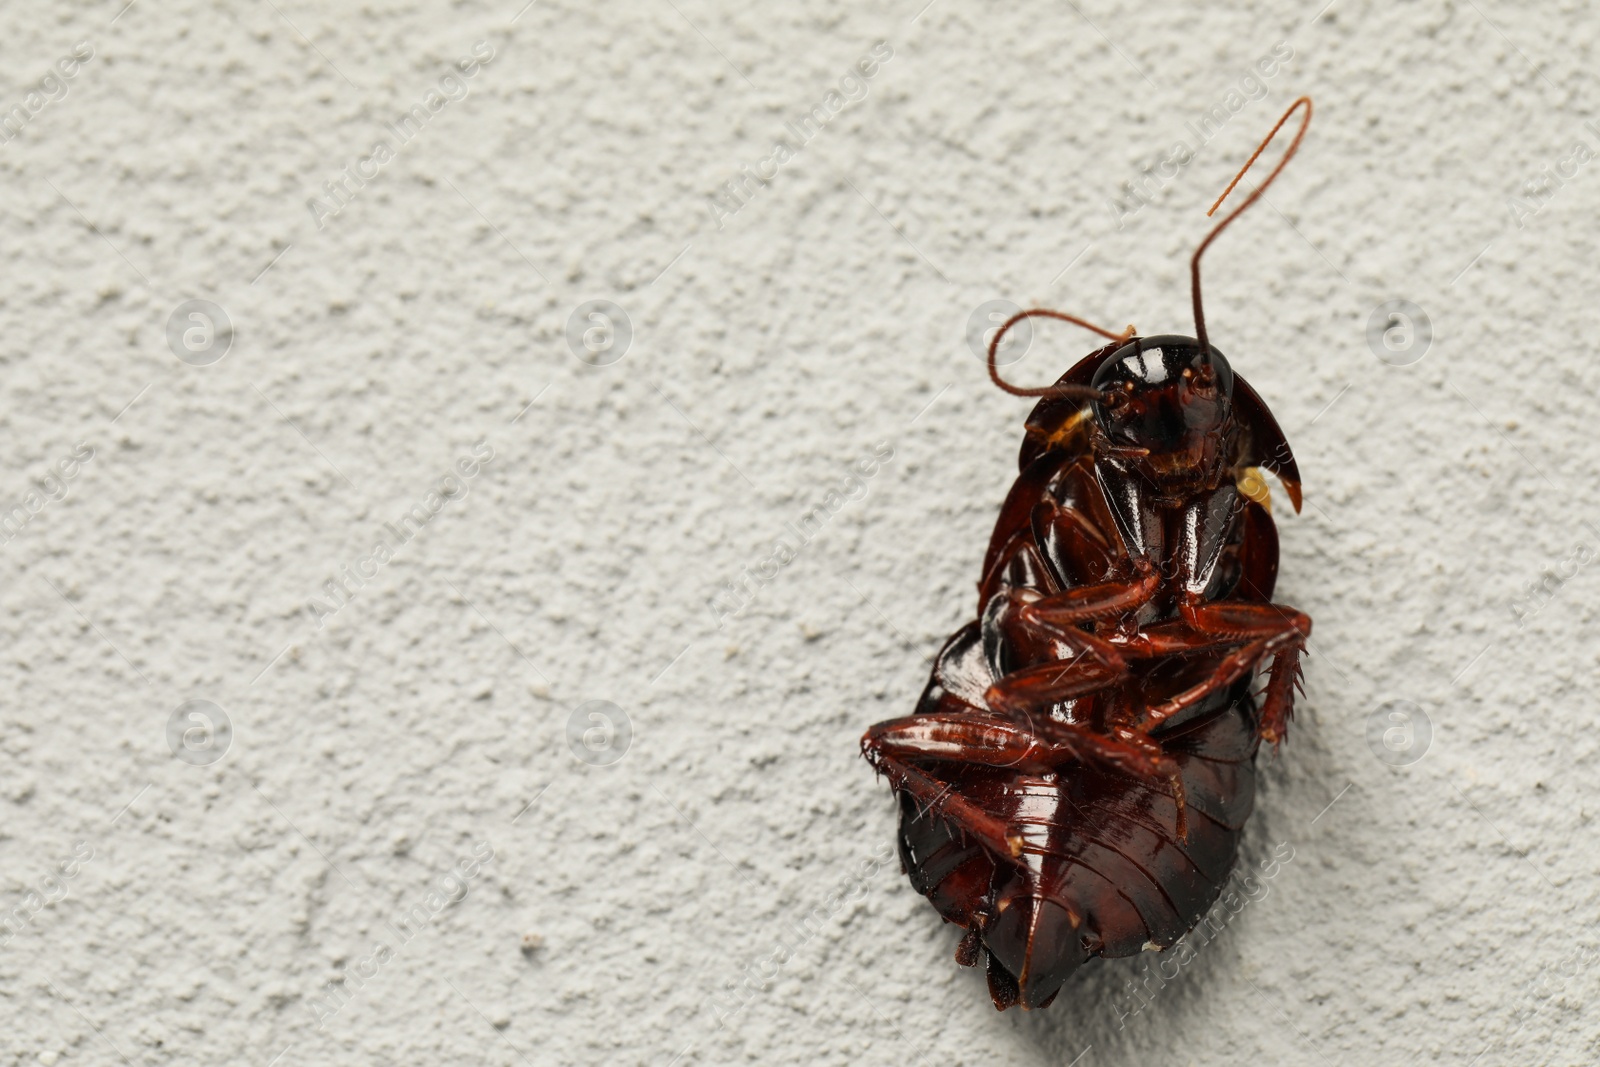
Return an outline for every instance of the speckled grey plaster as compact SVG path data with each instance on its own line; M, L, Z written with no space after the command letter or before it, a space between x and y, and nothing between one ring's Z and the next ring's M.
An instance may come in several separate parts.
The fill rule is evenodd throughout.
M0 520L0 1064L1028 1064L1588 1064L1599 1060L1596 847L1597 339L1597 34L1591 5L1336 0L1277 5L878 3L371 2L12 2L0 7ZM1187 264L1211 200L1289 99L1304 91L1318 109L1300 157L1207 258L1211 336L1273 406L1299 454L1308 506L1282 520L1281 597L1317 620L1305 699L1283 753L1269 760L1242 862L1292 855L1181 969L1152 956L1094 967L1045 1012L995 1014L978 975L951 962L956 938L886 859L894 807L855 749L864 726L909 709L942 638L971 614L980 554L1010 478L1026 404L994 391L964 340L972 311L991 299L1052 306L1147 332L1189 331ZM1012 376L1043 382L1089 348L1084 334L1047 323ZM1416 316L1369 345L1373 310L1392 300L1422 309L1432 341L1408 341ZM828 523L787 554L774 543L832 492Z

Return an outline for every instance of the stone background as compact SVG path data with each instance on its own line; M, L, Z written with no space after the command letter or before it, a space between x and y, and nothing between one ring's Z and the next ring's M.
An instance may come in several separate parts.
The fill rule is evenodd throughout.
M1584 2L1523 9L1505 3L1083 4L655 2L137 3L16 1L0 8L0 263L0 514L8 517L0 582L0 1064L701 1064L1590 1063L1598 1059L1595 842L1596 387L1597 17ZM1206 229L1203 211L1282 109L1304 91L1317 113L1296 163L1207 257L1211 335L1277 411L1305 473L1306 512L1282 519L1282 598L1317 620L1306 696L1287 747L1269 761L1242 862L1293 855L1177 977L1135 1000L1151 958L1096 966L1045 1012L995 1014L978 975L951 962L956 937L886 862L894 808L855 749L866 725L909 710L942 638L968 617L989 527L1009 482L1027 404L993 390L965 340L970 315L990 299L1052 306L1150 333L1190 331L1187 257ZM734 615L716 609L799 516L838 491L838 513ZM1044 382L1090 347L1083 332L1044 323L1012 377ZM774 175L766 163L790 122L843 105ZM1380 337L1389 300L1424 314ZM859 484L848 468L881 448L893 454ZM403 143L389 126L415 106L425 119ZM610 300L614 329L574 311ZM1189 127L1210 111L1221 125L1203 145ZM878 46L872 79L846 78Z

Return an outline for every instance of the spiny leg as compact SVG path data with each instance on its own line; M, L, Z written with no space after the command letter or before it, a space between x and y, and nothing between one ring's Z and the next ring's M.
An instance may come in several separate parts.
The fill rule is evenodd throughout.
M1110 578L1119 564L1126 561L1126 554L1119 537L1114 532L1114 521L1109 514L1097 519L1084 508L1094 506L1086 499L1083 504L1063 504L1047 497L1034 507L1031 531L1041 550L1067 576L1081 582L1098 582ZM1087 497L1091 493L1099 494L1099 487L1085 466L1062 487L1064 491Z
M940 712L885 721L870 728L861 740L862 754L875 769L889 777L892 788L909 794L920 806L919 818L933 811L973 837L997 856L1014 858L1020 851L1021 840L1002 822L958 794L954 783L945 782L914 764L920 761L966 762L995 767L1014 766L1034 753L1034 739L996 717Z
M1045 716L1033 717L1034 710L1106 688L1127 673L1125 666L1114 671L1082 659L1071 664L1045 664L1011 673L991 687L985 698L1013 715L1026 716L1039 732L1055 737L1070 730L1071 739L1064 742L1064 748L1082 758L1142 779L1167 779L1179 806L1179 826L1186 828L1182 783L1179 769L1158 744L1137 727L1119 726L1106 733L1065 724ZM1179 830L1186 838L1186 829Z
M1025 608L1025 620L1055 628L1104 619L1135 611L1153 598L1160 588L1160 577L1152 563L1148 559L1140 558L1134 561L1135 578L1125 581L1109 581L1070 589L1035 600Z
M1002 676L989 688L985 699L994 710L1024 714L1102 689L1126 675L1126 661L1111 642L1079 628L1079 624L1126 615L1149 601L1159 589L1160 579L1149 560L1136 560L1134 580L1105 582L1044 596L1033 595L1031 590L1012 590L997 624L1016 630L1025 638L1045 638L1071 652L1069 658L1025 667Z
M1287 647L1275 656L1270 670L1263 707L1260 731L1262 738L1277 746L1286 738L1287 725L1293 714L1294 706L1294 693L1297 689L1303 696L1303 672L1300 659L1304 645L1297 643Z
M996 711L1017 715L1027 715L1055 704L1087 695L1105 688L1123 678L1127 672L1126 664L1111 645L1089 635L1083 635L1087 640L1072 660L1044 663L1010 672L995 682L985 693L985 701ZM1101 649L1094 646L1102 646L1107 658L1114 658L1110 664L1100 657ZM1070 644L1078 643L1076 639L1063 639Z
M1092 762L1142 779L1167 780L1177 806L1177 828L1180 839L1187 839L1186 800L1179 765L1155 742L1136 729L1118 727L1111 735L1045 718L1024 722L976 711L968 713L945 712L908 716L875 725L862 737L862 753L875 768L890 775L892 784L901 789L901 776L920 761L961 762L996 768L1014 768L1026 774L1049 774L1072 762ZM1007 854L1016 855L1014 835L992 829L975 833L993 848L1003 837ZM904 786L924 804L931 805L927 790L919 784ZM924 771L917 772L930 781L938 780Z
M1312 627L1310 618L1283 605L1225 602L1180 606L1182 620L1194 635L1210 638L1209 648L1239 646L1222 660L1209 678L1147 710L1140 723L1145 730L1152 729L1183 709L1242 678L1271 655L1273 663L1260 727L1262 738L1280 743L1293 708L1293 687L1299 673L1299 660ZM1174 631L1171 639L1191 643L1191 650L1208 647Z
M862 740L863 755L876 767L884 758L896 758L906 762L939 761L971 763L994 768L1016 768L1025 773L1044 775L1063 763L1085 757L1093 741L1082 732L1075 730L1047 739L1013 719L978 711L968 712L941 712L908 716L879 723L867 731Z
M1024 773L1041 775L1050 773L1073 761L1094 761L1140 777L1168 777L1177 767L1156 743L1129 730L1114 736L1045 718L1025 721L976 711L970 712L938 712L889 720L872 727L862 739L863 754L876 767L890 757L908 763L927 761L963 762L994 768L1014 768Z
M999 822L960 798L949 798L952 787L913 765L923 761L961 762L996 768L1015 768L1023 773L1048 774L1071 762L1090 761L1145 779L1165 779L1171 782L1178 806L1180 833L1187 836L1180 768L1156 743L1132 730L1118 730L1116 736L1046 719L1027 725L989 713L941 713L909 716L876 724L862 739L862 752L874 768L890 776L891 784L908 792L928 809L937 803L939 812L962 827L969 812L976 820L970 830L998 854L1016 856L1021 842Z
M887 775L894 790L910 795L920 808L918 818L934 813L975 839L994 856L1014 860L1021 852L1022 838L1011 832L1004 822L985 812L956 792L954 783L944 782L901 758L879 751L876 755L867 757L877 770Z
M1175 830L1180 841L1188 842L1187 800L1181 769L1156 740L1152 739L1138 724L1135 709L1128 706L1128 700L1122 693L1110 694L1104 717L1107 740L1140 753L1139 757L1130 763L1106 757L1100 761L1123 772L1142 779L1165 779L1175 803Z
M1121 617L1141 608L1160 590L1160 576L1149 559L1134 559L1132 580L1103 582L1025 601L1014 592L1009 623L1029 635L1042 635L1067 648L1074 656L1064 662L1043 663L1013 671L994 682L984 697L991 708L1015 715L1026 715L1050 705L1105 690L1128 674L1126 660L1114 642L1079 629L1080 624ZM1091 759L1140 778L1163 778L1169 783L1177 807L1177 830L1181 839L1187 840L1186 800L1179 767L1141 729L1121 726L1111 736L1082 730L1081 734L1094 748ZM1041 719L1040 729L1063 728L1063 724Z

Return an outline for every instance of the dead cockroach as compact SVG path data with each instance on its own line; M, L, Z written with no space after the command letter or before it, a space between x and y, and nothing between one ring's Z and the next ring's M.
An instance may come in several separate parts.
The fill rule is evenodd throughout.
M862 739L863 754L890 781L900 803L899 852L910 881L947 920L966 928L955 958L969 967L986 955L989 991L997 1008L1045 1006L1085 960L1169 948L1204 915L1225 886L1254 797L1254 760L1260 739L1283 741L1312 621L1302 613L1273 601L1279 544L1260 470L1276 474L1298 513L1301 483L1293 455L1267 405L1208 341L1201 300L1199 259L1218 234L1260 197L1294 155L1310 121L1311 101L1303 96L1292 104L1211 209L1212 214L1293 114L1303 110L1300 127L1270 176L1202 240L1190 263L1196 337L1119 335L1063 313L1034 308L1011 317L989 344L989 375L1005 392L1041 398L1027 421L1018 477L1001 509L981 574L978 617L955 633L940 652L915 714L877 724ZM1028 315L1063 319L1110 339L1048 387L1020 388L1000 379L995 356L1003 332ZM1260 706L1252 693L1256 671L1271 662Z

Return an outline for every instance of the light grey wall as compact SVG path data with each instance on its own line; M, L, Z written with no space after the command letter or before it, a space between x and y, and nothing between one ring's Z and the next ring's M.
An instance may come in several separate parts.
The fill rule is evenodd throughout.
M0 1063L993 1064L1592 1062L1596 1057L1595 630L1597 507L1595 233L1600 153L1593 11L1475 3L1186 6L1034 3L571 4L49 3L0 8L0 261L0 507L7 515L0 618ZM945 929L884 856L894 808L855 749L867 724L909 711L942 638L967 618L988 529L1012 475L1026 404L993 390L964 336L986 301L1047 305L1149 333L1191 331L1186 259L1208 225L1202 213L1290 99L1317 101L1300 157L1207 257L1211 338L1270 402L1300 456L1308 507L1282 520L1282 597L1317 620L1305 700L1259 796L1242 861L1258 866L1285 843L1294 856L1171 981L1131 994L1157 957L1096 966L1044 1013L997 1015ZM1046 324L1012 376L1042 383L1090 348L1088 335ZM1433 337L1395 354L1367 335L1388 300L1420 307ZM1413 763L1387 765L1380 718L1410 708ZM788 561L773 543L820 502L838 510ZM613 332L579 305L613 303Z

